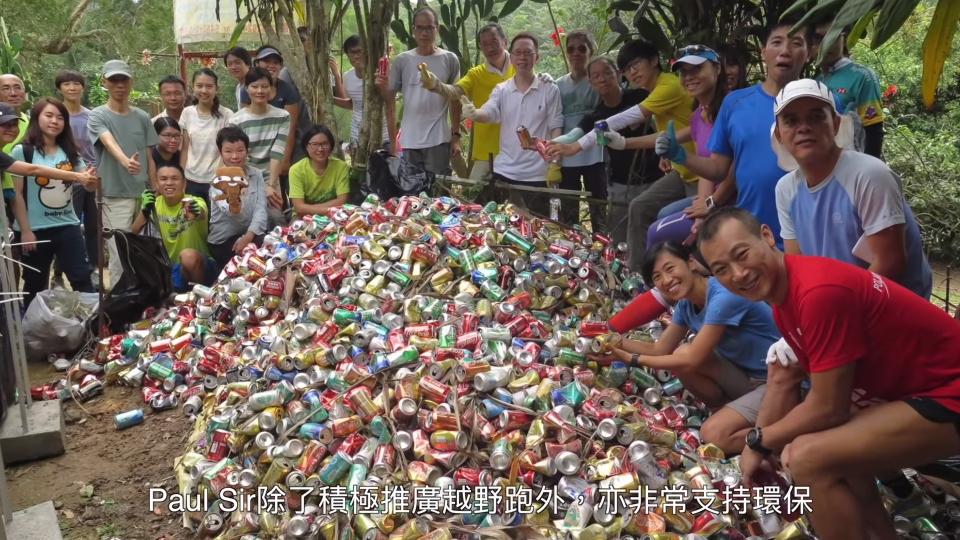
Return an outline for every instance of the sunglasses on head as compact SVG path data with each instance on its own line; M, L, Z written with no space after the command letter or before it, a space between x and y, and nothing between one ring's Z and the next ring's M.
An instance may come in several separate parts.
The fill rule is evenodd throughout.
M716 54L712 49L703 45L691 45L680 48L676 51L675 58L682 58L683 56L694 55L698 55L707 52L712 52Z
M585 45L581 44L582 45L568 45L566 49L567 53L571 53L571 54L575 52L584 53L588 52L589 48Z

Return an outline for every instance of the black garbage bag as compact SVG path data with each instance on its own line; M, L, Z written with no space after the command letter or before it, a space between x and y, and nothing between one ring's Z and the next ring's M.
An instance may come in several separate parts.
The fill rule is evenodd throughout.
M410 162L403 158L391 155L384 150L378 150L370 156L367 169L367 174L361 186L361 193L363 198L372 193L377 195L383 200L404 195L414 195L424 192L428 192L432 189L435 175Z
M116 240L117 249L124 272L114 287L104 298L102 306L106 324L111 334L123 332L124 326L140 319L143 311L149 307L158 307L164 303L173 292L171 277L171 264L161 239L117 230L109 232Z

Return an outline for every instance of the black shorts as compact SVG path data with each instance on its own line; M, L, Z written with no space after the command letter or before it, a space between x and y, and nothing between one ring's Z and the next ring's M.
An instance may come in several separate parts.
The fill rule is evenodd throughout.
M935 423L952 423L960 435L960 414L949 409L934 399L921 397L906 398L904 402L912 408L923 417L928 420Z

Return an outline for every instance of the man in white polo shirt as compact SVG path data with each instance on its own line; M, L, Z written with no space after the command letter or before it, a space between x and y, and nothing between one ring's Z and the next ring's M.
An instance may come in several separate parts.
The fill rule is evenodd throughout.
M527 33L520 33L513 37L510 47L510 59L516 70L514 77L496 86L488 99L479 110L466 97L462 98L464 117L482 123L500 123L500 151L494 160L494 178L510 184L536 187L547 187L548 163L536 150L523 148L517 134L521 127L526 128L531 138L549 140L561 134L563 123L562 104L559 89L555 83L545 83L534 74L534 67L539 59L537 38ZM524 205L530 210L545 216L549 213L548 197L541 193L519 191L511 193L511 201ZM559 177L559 167L554 163L551 170Z

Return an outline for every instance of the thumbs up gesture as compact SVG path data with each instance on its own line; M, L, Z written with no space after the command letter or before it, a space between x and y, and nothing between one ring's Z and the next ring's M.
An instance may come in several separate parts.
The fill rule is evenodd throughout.
M655 152L659 155L666 158L675 163L682 164L686 161L686 153L683 147L678 143L675 130L675 125L673 119L668 123L666 132L659 135L655 142Z
M127 159L126 163L124 165L127 171L132 175L138 175L141 171L141 165L139 161L139 152L135 152L131 157Z

